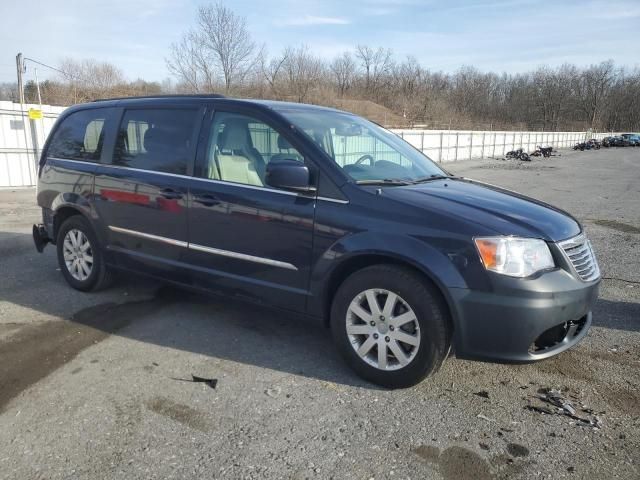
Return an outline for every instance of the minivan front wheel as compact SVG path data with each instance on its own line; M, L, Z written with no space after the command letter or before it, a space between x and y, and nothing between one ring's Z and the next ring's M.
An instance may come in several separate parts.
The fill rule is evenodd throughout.
M83 291L97 290L106 287L111 281L111 272L106 265L95 234L88 221L80 215L75 215L65 220L59 228L56 242L58 261L61 270L65 279L73 288Z
M331 314L331 325L334 339L347 363L362 377L374 383L391 388L402 388L414 385L439 368L448 352L447 312L438 293L426 280L412 270L392 265L376 265L356 272L345 280L334 297Z

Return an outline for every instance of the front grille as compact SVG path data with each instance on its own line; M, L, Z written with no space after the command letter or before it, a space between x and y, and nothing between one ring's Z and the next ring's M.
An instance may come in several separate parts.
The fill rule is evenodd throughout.
M578 277L584 281L592 281L600 277L600 272L598 264L592 249L591 243L583 233L577 236L559 243L560 246L573 268Z

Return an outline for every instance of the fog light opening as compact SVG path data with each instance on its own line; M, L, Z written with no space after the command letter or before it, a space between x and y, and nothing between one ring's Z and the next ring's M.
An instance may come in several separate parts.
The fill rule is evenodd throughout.
M529 347L529 352L533 354L538 354L555 348L562 344L572 340L578 336L582 331L586 323L586 316L578 320L572 320L555 326L543 332Z

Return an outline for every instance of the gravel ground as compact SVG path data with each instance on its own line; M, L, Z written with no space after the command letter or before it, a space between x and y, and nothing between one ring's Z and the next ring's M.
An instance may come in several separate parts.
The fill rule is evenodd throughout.
M520 366L470 362L451 358L435 376L408 390L386 391L359 380L342 364L324 327L252 307L195 295L136 278L121 278L115 287L101 293L81 294L66 286L58 269L52 247L37 255L30 239L30 225L38 219L33 190L0 191L0 474L0 478L311 478L499 479L504 478L640 478L640 148L564 153L560 156L524 164L513 161L488 160L447 164L453 172L526 193L567 209L582 221L595 246L604 276L591 334L576 348L545 362ZM525 407L541 404L533 397L549 388L558 389L578 409L576 417L598 420L597 427L565 415L545 414ZM188 381L192 374L219 379L216 388Z

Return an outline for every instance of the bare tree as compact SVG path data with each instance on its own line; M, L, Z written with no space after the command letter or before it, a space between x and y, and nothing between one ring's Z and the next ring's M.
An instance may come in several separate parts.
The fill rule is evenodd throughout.
M197 14L196 28L185 33L180 41L171 45L169 55L166 61L169 71L192 91L213 91L218 81L222 82L225 92L229 93L235 87L241 85L256 66L259 58L259 51L248 30L245 18L236 14L221 3L199 7Z
M309 94L312 89L319 81L321 77L323 68L323 64L321 60L310 53L307 46L301 46L297 48L290 48L285 49L283 67L286 78L288 92L293 95L296 101L303 102L307 99Z
M167 66L178 81L176 87L177 91L214 91L220 89L239 95L268 97L335 105L337 100L360 113L375 115L379 118L391 118L404 124L426 123L470 128L482 124L496 128L524 128L565 129L584 128L585 124L597 128L607 125L635 125L639 122L637 86L638 71L626 76L609 62L583 69L568 65L556 69L544 68L519 74L482 72L473 67L464 67L452 74L429 72L413 57L397 63L390 49L359 44L352 53L345 53L325 63L305 47L288 47L281 54L271 57L257 47L249 34L245 19L220 3L199 8L194 30L186 32L181 41L171 46Z
M576 82L580 108L587 114L590 127L594 129L599 114L602 108L602 104L609 88L614 79L615 71L613 61L609 60L598 65L593 65L579 75Z
M365 91L375 94L378 89L381 85L382 81L386 75L388 75L392 65L393 59L393 55L391 50L380 47L376 50L366 45L357 45L355 53L356 57L360 60L365 76Z
M613 83L611 89L608 93L606 104L604 105L602 114L603 118L602 127L612 131L616 131L627 130L636 131L640 130L640 69L636 69L630 72L621 69Z
M205 46L201 36L196 31L190 31L183 35L179 42L173 43L170 47L170 57L166 61L168 69L175 77L177 77L182 85L182 89L193 93L202 92L213 92L215 89L216 75L212 68L214 64L212 56Z
M198 25L204 44L214 55L223 73L225 89L228 93L234 83L243 81L248 72L255 66L257 48L248 31L245 18L236 14L220 2L213 5L203 6L198 9Z
M63 72L65 77L69 79L73 79L82 87L98 89L108 89L124 82L124 77L123 73L118 67L106 62L100 62L91 59L87 59L79 61L69 58L61 62L58 69Z
M352 85L356 72L356 65L352 56L349 52L345 52L340 56L335 58L331 63L329 67L341 98L344 97L345 93Z
M65 58L57 68L62 72L62 81L68 85L67 93L73 97L68 103L76 103L91 100L99 97L107 92L111 93L126 82L123 72L116 66L106 62L100 62L92 59L76 60L69 58Z
M267 59L266 52L262 52L260 62L261 72L268 85L272 95L276 98L282 98L281 88L280 86L283 81L284 73L284 66L287 60L287 56L288 52L285 52L277 58Z
M18 98L17 87L17 83L0 83L0 101L16 101Z
M542 67L536 70L533 74L531 80L533 88L532 94L537 107L541 113L542 117L543 128L553 130L558 129L561 118L572 99L572 86L576 77L576 71L574 66L564 64L561 68L553 70L547 67Z

